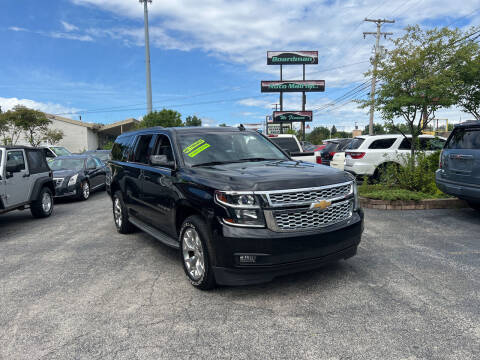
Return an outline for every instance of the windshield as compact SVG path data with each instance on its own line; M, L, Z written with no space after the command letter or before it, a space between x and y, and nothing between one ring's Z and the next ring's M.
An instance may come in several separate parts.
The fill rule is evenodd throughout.
M270 137L269 139L276 144L281 148L290 152L299 152L300 150L296 141L293 137Z
M79 171L83 169L84 167L84 159L60 159L56 158L49 163L50 168L54 171L59 170L70 170Z
M213 163L227 163L253 161L272 160L288 160L288 158L277 148L261 135L250 132L213 132L209 133L202 133L182 134L177 137L180 145L183 158L186 164L192 166L196 166L207 165Z
M56 156L65 156L72 155L72 153L64 147L51 147L50 149L54 152Z

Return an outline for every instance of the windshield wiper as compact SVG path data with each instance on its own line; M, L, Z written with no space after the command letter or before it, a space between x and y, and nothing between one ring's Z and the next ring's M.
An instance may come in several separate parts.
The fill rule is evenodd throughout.
M205 166L221 165L226 164L234 163L238 163L240 161L211 161L213 162L209 162L197 164L192 165L192 167Z
M278 159L267 158L257 157L255 158L248 158L240 159L239 161L243 162L247 162L249 161L253 162L260 161L284 161L284 159Z

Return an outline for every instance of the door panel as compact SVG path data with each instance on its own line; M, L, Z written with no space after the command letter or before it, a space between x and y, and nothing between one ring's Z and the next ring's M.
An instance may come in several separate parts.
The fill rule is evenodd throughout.
M6 177L5 186L6 184L6 206L8 207L23 203L27 201L29 197L30 184L30 180L28 171L28 167L25 161L25 155L23 150L12 150L7 152L6 165L11 164L15 164L19 166L20 172L13 173L11 177Z

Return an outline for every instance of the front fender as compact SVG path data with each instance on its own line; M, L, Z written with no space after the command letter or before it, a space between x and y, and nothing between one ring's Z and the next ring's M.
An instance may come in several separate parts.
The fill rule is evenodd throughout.
M45 186L49 187L49 188L52 192L53 197L55 194L55 187L52 178L47 177L49 178L40 178L36 180L31 193L29 201L32 202L38 199L41 189Z

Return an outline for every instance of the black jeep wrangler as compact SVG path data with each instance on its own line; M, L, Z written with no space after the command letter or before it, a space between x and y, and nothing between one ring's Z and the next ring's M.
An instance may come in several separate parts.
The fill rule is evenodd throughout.
M321 165L294 161L282 150L259 133L241 128L151 128L123 134L117 138L112 151L112 159L109 164L112 176L111 187L115 225L120 233L129 233L134 225L171 247L178 248L186 275L194 286L203 289L212 288L215 284L238 285L266 282L279 275L315 268L324 263L349 258L356 254L363 230L363 212L359 207L355 180L348 173Z

